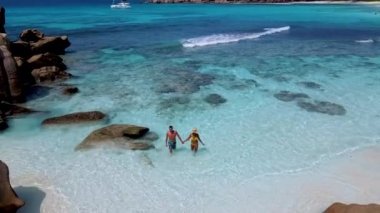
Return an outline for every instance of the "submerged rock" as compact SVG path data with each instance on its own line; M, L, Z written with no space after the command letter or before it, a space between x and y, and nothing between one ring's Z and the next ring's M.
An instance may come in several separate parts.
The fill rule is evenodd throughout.
M273 96L279 100L286 102L295 101L293 100L304 98L308 98L310 97L306 94L302 93L295 93L288 91L281 91L279 93L273 94L275 95Z
M88 122L98 121L103 119L107 116L103 113L98 111L92 111L88 112L82 112L74 113L56 117L49 118L44 120L41 125L50 125L69 124L74 124Z
M160 104L160 109L166 109L174 107L180 105L184 105L189 104L191 100L190 101L189 97L184 96L181 96L177 97L172 97L161 101Z
M0 161L0 212L3 213L16 213L19 208L23 206L24 206L25 202L20 199L12 188L10 184L9 177L9 171L8 167L4 162Z
M307 82L298 82L297 84L302 86L306 88L313 89L322 89L322 86L321 85L314 82L309 82L305 81Z
M79 92L79 89L76 87L67 87L63 89L63 94L66 95L73 95Z
M380 211L380 205L376 204L361 205L357 204L348 204L338 203L334 203L323 212L326 213L379 213Z
M218 94L209 94L204 100L208 103L212 105L217 106L222 104L228 101L225 98Z
M307 111L311 112L315 112L327 114L332 115L345 115L346 113L346 111L344 107L340 105L334 103L323 101L305 102L307 101L298 101L297 104L300 108L304 109Z
M132 150L145 150L150 149L155 147L152 142L158 139L158 135L149 131L149 129L145 127L141 127L133 125L118 124L114 124L94 131L88 136L74 149L77 150L84 150L89 149L106 146L109 147L117 147L124 148Z

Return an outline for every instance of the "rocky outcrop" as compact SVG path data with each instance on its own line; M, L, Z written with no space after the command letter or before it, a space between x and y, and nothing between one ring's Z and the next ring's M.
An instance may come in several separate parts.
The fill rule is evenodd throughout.
M326 213L379 213L380 211L380 205L376 204L361 205L357 204L348 204L338 203L334 203L323 212Z
M21 57L14 57L16 64L20 80L22 82L23 86L24 89L28 91L24 91L27 93L31 86L35 84L37 82L31 74L31 69L26 59Z
M49 118L44 120L42 123L44 125L50 125L69 124L74 124L81 123L98 121L103 119L107 116L103 113L98 111L91 111L89 112L82 112L74 113L56 117Z
M25 42L29 44L31 48L31 53L36 54L44 53L48 52L56 54L63 54L65 53L65 49L70 46L71 43L69 41L67 36L46 36L41 32L36 29L26 29L19 36L21 41L17 41L20 43Z
M41 82L52 82L56 80L58 80L67 79L71 77L71 74L63 70L56 66L46 66L37 69L33 69L31 73L34 78L36 82L40 83Z
M67 36L59 36L57 37L44 37L41 39L35 42L30 42L32 52L35 54L48 52L56 54L63 54L65 53L65 49L70 46L70 43Z
M149 128L132 125L118 124L114 124L94 131L88 136L76 147L76 150L83 150L95 148L100 147L115 147L124 148L132 150L145 150L149 149L154 148L153 141L157 140L158 138L157 134L149 132Z
M5 118L6 117L0 116L0 131L2 131L8 128L8 125Z
M31 48L29 43L21 40L13 42L10 43L10 50L12 53L14 57L20 57L27 58L31 56L32 55Z
M0 110L3 114L4 115L11 116L15 115L19 115L28 114L36 112L37 111L28 108L5 102L0 102Z
M44 34L36 29L25 29L27 30L23 30L20 34L19 37L22 41L27 42L36 42L44 37Z
M3 45L7 46L5 47L10 47L10 46L11 43L7 37L7 34L3 33L0 33L0 46Z
M37 69L42 67L51 66L55 66L61 69L62 70L66 70L67 68L65 64L63 63L63 59L57 55L53 54L48 52L49 53L39 54L35 55L31 57L27 60L28 64L31 69Z
M4 8L0 6L0 33L6 33L5 30L5 26L4 28L5 22L5 10Z
M0 212L3 213L16 213L19 208L23 206L24 206L25 202L20 199L12 188L10 184L9 177L9 171L8 167L4 162L0 161Z
M23 102L25 99L22 85L23 85L20 79L18 72L16 63L11 53L5 45L1 45L3 46L0 46L0 71L2 76L0 77L1 81L0 84L1 84L9 88L1 88L4 89L0 94L5 94L6 98L2 100L8 100L14 102Z
M58 54L64 54L66 48L71 45L67 36L46 36L41 32L35 29L28 29L23 31L19 36L20 40L12 42L7 39L4 28L5 20L5 9L0 7L0 102L4 101L11 104L22 102L26 100L25 94L31 94L31 88L40 82L47 83L57 80L63 80L69 78L71 75L65 71L67 68L62 59ZM3 127L7 126L5 122L6 118L2 116L1 125ZM14 115L13 111L7 111L2 115Z

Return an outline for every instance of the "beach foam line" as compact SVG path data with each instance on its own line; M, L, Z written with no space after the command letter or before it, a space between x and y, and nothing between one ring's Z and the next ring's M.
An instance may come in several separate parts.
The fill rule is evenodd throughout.
M284 26L286 27L274 28L265 28L263 32L255 33L233 34L213 34L213 35L197 37L184 40L182 42L183 47L187 47L188 48L205 46L210 45L222 44L226 43L237 42L243 40L256 39L263 36L281 32L290 30L290 26Z

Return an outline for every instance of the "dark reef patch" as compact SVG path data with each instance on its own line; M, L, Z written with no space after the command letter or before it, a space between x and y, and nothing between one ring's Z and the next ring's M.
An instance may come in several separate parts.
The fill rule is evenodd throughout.
M288 102L293 101L297 99L306 99L310 97L306 94L302 93L296 93L288 91L281 91L278 93L274 94L274 97L281 101Z
M212 84L212 83L215 78L213 75L200 73L191 71L183 71L171 70L166 73L167 78L166 83L162 84L157 88L156 92L159 93L174 93L189 94L197 92L200 90L201 86L206 86Z
M177 105L185 105L190 103L190 99L187 97L181 96L177 96L179 97L174 97L167 99L166 99L161 102L160 103L160 109L166 109L174 107Z
M302 101L301 100L297 102L297 106L298 106L303 109L304 109L309 112L316 112L331 115L344 115L346 114L346 110L343 106L333 103L325 101L316 101L312 102Z
M210 94L204 98L205 101L211 105L216 106L220 105L228 101L226 100L228 99L226 99L220 95L218 94L212 93L214 94Z
M311 89L320 89L318 90L322 89L322 86L320 84L313 82L308 81L304 81L302 82L298 82L297 84L306 88Z

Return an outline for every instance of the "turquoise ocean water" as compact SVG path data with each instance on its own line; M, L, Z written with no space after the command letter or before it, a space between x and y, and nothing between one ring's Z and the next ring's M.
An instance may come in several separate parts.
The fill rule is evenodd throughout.
M198 211L221 212L215 206L225 200L237 199L234 205L239 205L239 198L231 198L225 188L253 182L258 177L275 176L280 179L283 174L301 173L351 150L380 143L380 7L360 5L163 5L137 4L126 10L111 10L108 5L92 5L49 7L7 7L7 30L11 39L15 39L22 29L35 27L50 35L68 34L72 44L64 59L74 77L66 82L78 86L81 92L73 97L63 97L58 87L41 90L38 95L32 95L26 106L48 112L10 120L11 129L0 136L1 157L12 169L11 174L16 184L38 186L41 190L52 191L57 198L49 198L58 212L190 212ZM108 123L128 123L146 126L160 135L155 149L146 152L106 149L75 153L74 149L91 131L105 124L43 128L39 123L47 117L85 110L101 110L109 115ZM169 156L164 144L164 136L168 125L174 125L184 138L194 126L198 128L206 144L194 158L191 154L188 146L180 146L173 157ZM273 96L283 90L307 94L310 102L325 101L341 105L347 112L343 115L331 115L308 111L298 106L297 101L283 102ZM227 101L219 105L208 104L204 99L211 94L219 94ZM319 88L305 87L304 81L318 84ZM296 212L291 208L282 212Z

